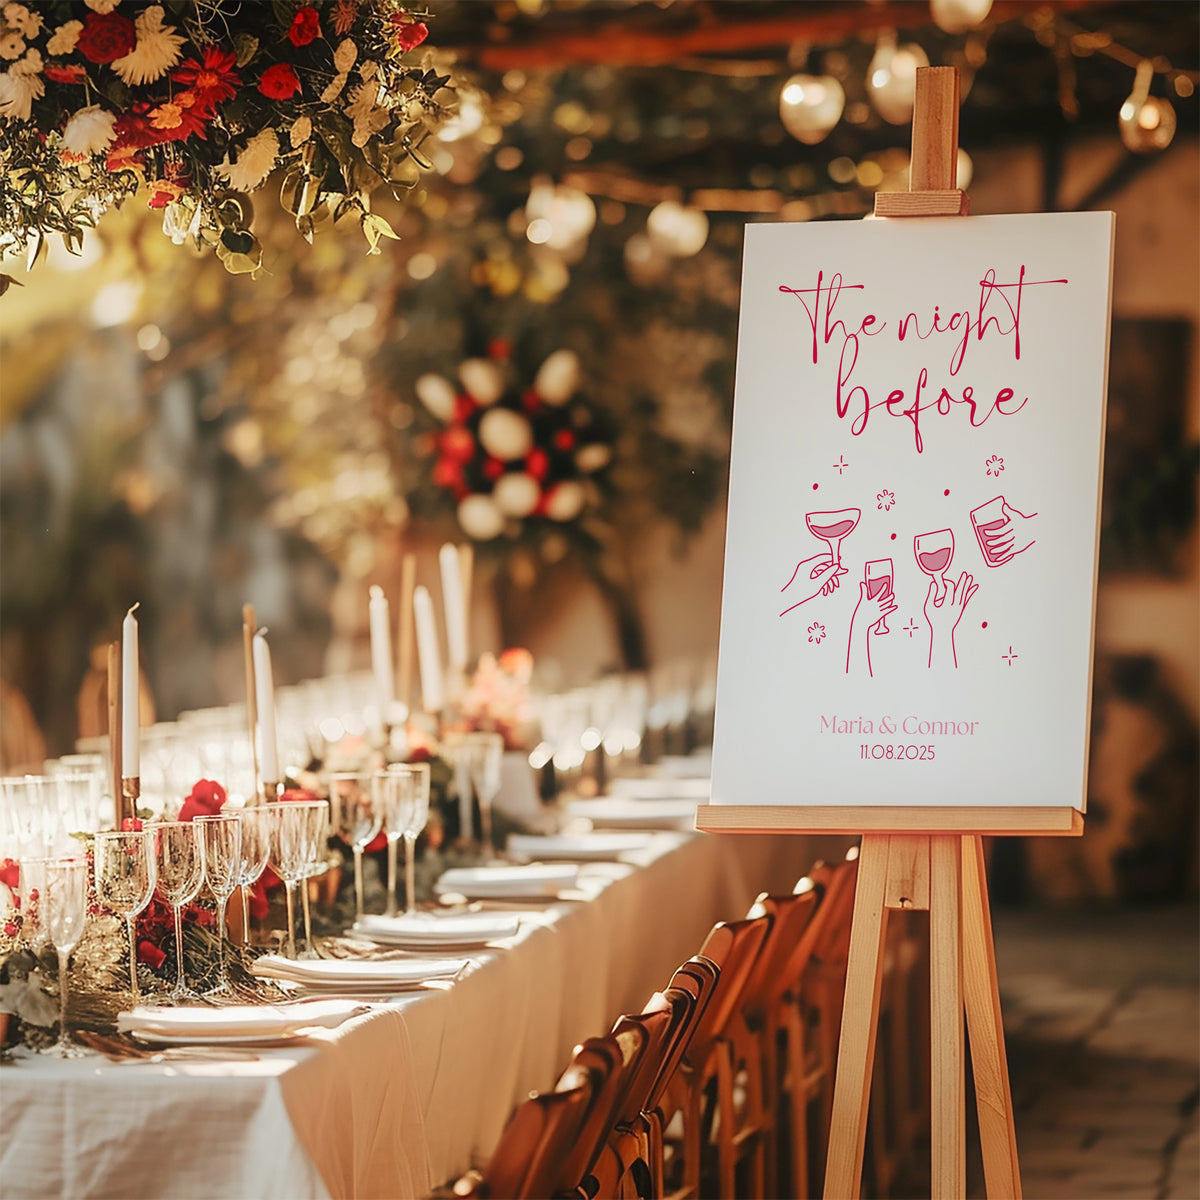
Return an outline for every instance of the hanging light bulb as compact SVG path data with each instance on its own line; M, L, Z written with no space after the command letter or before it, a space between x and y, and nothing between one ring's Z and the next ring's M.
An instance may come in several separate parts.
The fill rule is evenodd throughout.
M993 0L930 0L931 15L937 26L945 32L952 34L960 34L981 24L990 12Z
M672 199L661 202L652 209L647 219L647 233L655 248L674 257L689 257L699 252L707 241L709 226L707 215L701 210L685 206Z
M1175 111L1167 99L1148 95L1154 72L1152 63L1144 58L1138 65L1132 92L1119 111L1119 128L1122 141L1129 150L1136 153L1148 153L1165 149L1173 138L1177 123Z
M791 77L785 84L780 95L779 108L781 121L789 134L804 144L817 144L825 138L841 117L845 102L845 93L840 83L831 76L816 77L804 74L798 74Z
M876 110L888 123L900 125L910 121L913 113L917 68L929 65L929 60L919 45L912 43L896 46L893 34L880 39L867 72L867 91Z
M956 163L956 187L962 190L968 189L973 178L974 163L969 154L960 147L957 152Z

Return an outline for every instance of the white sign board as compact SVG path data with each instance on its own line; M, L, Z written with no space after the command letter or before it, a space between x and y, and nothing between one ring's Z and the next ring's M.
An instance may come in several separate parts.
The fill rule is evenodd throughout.
M750 225L745 238L714 748L713 805L1084 806L1110 309L1113 214L1086 213L854 222Z

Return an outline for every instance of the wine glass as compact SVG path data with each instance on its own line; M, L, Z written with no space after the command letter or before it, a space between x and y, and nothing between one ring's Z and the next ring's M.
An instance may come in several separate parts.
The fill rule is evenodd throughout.
M307 806L303 832L306 857L303 876L305 885L301 892L306 946L305 957L315 957L316 953L313 941L311 915L311 904L307 880L323 875L329 869L325 851L329 835L329 807L323 800Z
M130 975L131 991L136 1001L140 996L137 980L135 924L137 915L150 903L157 881L156 858L145 831L102 831L96 835L94 843L94 866L97 897L105 905L124 916L127 926L130 955Z
M467 734L466 743L471 782L480 808L481 834L485 858L490 859L495 857L492 838L492 804L500 789L504 742L502 734L489 732L475 732Z
M71 1044L67 1031L68 964L70 955L80 941L86 924L87 906L88 865L86 858L58 858L45 865L45 892L42 899L43 916L49 939L57 951L59 988L59 1038L49 1052L61 1057L73 1057L85 1052Z
M44 856L30 856L19 859L19 903L22 916L21 934L37 954L47 943L48 933L45 921L44 902L46 891L46 871L53 858Z
M842 540L856 528L861 516L861 510L857 508L848 508L840 510L822 511L807 513L805 517L807 527L812 534L828 544L834 565L841 566L840 547ZM827 569L828 564L817 564L809 574L813 578L823 570Z
M940 603L945 596L947 587L944 575L949 569L954 554L954 537L950 528L914 536L914 553L918 567L941 586L935 596L935 603Z
M870 560L866 562L864 575L868 598L873 599L878 596L888 596L892 594L894 572L892 558L878 560ZM886 623L886 617L881 617L874 629L875 634L888 634L890 631Z
M394 914L396 909L395 839L403 837L405 848L406 916L415 913L415 850L416 842L428 819L431 769L428 763L393 764L387 769L383 783L386 820L389 840L389 875L388 879L389 913Z
M325 808L325 801L299 801L295 802L279 802L266 806L265 810L271 814L270 863L285 885L287 906L288 936L288 957L296 958L295 944L294 897L297 884L304 877L308 862L309 848L307 823L310 819L307 810L316 807Z
M330 802L334 832L352 845L354 859L356 903L356 916L360 921L364 914L364 898L362 868L363 850L378 834L382 826L382 807L376 795L376 780L373 771L361 772L335 772L330 774Z
M237 883L241 891L243 944L248 944L250 927L249 918L249 892L265 870L270 854L270 837L273 817L270 806L252 806L239 810L241 825L241 845L240 864Z
M194 822L169 821L152 823L147 828L153 847L159 888L173 912L177 969L175 985L168 994L172 1000L191 998L195 994L185 986L183 960L182 908L198 896L203 882L203 860Z
M218 981L206 994L222 993L230 991L224 956L225 926L225 913L229 897L236 888L241 869L241 823L237 813L223 813L195 818L203 865L204 878L217 903L218 965Z

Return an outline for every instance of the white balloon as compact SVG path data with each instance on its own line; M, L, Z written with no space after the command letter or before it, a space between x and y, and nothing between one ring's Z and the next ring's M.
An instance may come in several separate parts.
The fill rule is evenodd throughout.
M500 534L504 527L504 517L491 496L476 493L466 496L460 501L457 511L458 523L468 537L478 541L486 541L494 538Z
M482 406L489 406L499 399L504 390L504 379L500 368L494 363L486 359L475 358L466 360L460 365L459 376L470 395Z
M541 496L541 488L538 482L530 475L524 472L516 472L503 474L496 482L492 494L492 498L502 514L508 517L521 518L530 514L536 506Z
M589 474L600 470L610 462L612 457L612 448L606 443L593 443L582 447L576 452L575 459L576 465L580 471Z
M430 413L439 421L448 422L454 417L456 393L451 382L440 375L429 373L421 376L417 379L414 386L418 398Z
M572 396L578 387L580 376L580 365L577 355L569 349L559 349L550 354L538 370L534 383L534 389L543 401L555 406L563 404Z
M532 449L533 443L532 427L526 417L507 408L493 408L486 412L481 419L478 431L479 441L487 453L502 461L511 461L525 456Z
M552 520L564 522L574 519L582 510L585 499L585 492L582 484L572 479L558 483L548 494L545 511Z

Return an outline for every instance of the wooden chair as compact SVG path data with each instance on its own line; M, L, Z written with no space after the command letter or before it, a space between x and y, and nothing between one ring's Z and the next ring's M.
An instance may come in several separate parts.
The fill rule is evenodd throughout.
M588 1068L570 1066L552 1091L533 1095L517 1106L505 1127L485 1171L470 1171L452 1186L451 1195L457 1197L497 1200L546 1200L575 1185L564 1185L563 1172L574 1143L585 1121L594 1094L595 1082Z
M799 1008L795 1000L801 974L810 954L816 928L813 923L823 893L806 876L790 896L760 895L747 916L768 916L772 922L744 992L742 1012L746 1027L755 1040L762 1080L762 1110L764 1126L764 1189L767 1196L781 1195L779 1184L783 1164L790 1181L789 1195L800 1199L808 1194L806 1061L807 1049ZM790 1089L793 1079L801 1084L794 1098ZM789 1153L782 1155L785 1143Z
M749 1160L750 1190L761 1197L764 1189L762 1087L757 1048L741 1017L741 1001L771 920L765 917L717 924L707 937L698 957L717 965L720 974L668 1087L660 1099L659 1127L665 1131L675 1110L682 1114L679 1136L672 1140L681 1169L661 1195L681 1198L699 1195L706 1149L710 1156L719 1196L734 1196L738 1157ZM739 1077L743 1086L734 1089Z

